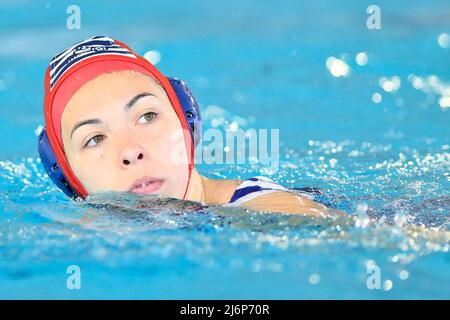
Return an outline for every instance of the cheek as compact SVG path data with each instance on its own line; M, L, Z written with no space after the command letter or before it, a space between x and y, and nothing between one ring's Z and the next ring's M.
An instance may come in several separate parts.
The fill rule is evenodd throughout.
M167 130L163 135L160 135L156 145L155 146L155 151L156 149L160 160L163 160L167 166L175 169L179 167L184 168L188 163L188 154L187 149L185 143L184 137L180 129L176 128L176 129Z
M116 184L115 186L114 180L115 174L111 166L112 160L108 154L99 152L98 154L93 153L92 155L85 154L77 156L73 166L71 167L77 177L89 193L106 190L115 190Z
M165 134L159 136L158 142L154 145L157 151L152 158L160 165L161 175L166 179L166 188L165 193L169 196L181 199L183 197L188 181L188 171L186 147L185 148L184 139L180 139L177 134L173 135L174 130L167 130Z

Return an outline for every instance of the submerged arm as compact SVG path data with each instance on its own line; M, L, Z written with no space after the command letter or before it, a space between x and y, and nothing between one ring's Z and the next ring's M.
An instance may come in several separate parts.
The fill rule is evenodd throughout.
M339 214L342 215L346 215L342 211L330 208L322 204L309 199L296 193L280 191L262 195L243 203L242 206L249 209L254 210L270 212L305 214L314 216L333 215Z

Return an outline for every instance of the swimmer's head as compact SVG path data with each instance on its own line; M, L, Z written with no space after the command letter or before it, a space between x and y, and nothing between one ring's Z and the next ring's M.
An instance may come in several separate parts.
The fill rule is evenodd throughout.
M40 153L47 171L58 185L58 178L63 186L68 186L72 188L76 196L84 197L89 194L108 191L150 193L183 199L187 191L193 166L193 141L187 117L171 82L156 69L152 64L121 43L107 37L94 37L72 46L53 58L46 75L45 84L45 130L58 168L62 172L58 177L52 176L54 167L47 162L45 147L41 146L42 137L40 137Z

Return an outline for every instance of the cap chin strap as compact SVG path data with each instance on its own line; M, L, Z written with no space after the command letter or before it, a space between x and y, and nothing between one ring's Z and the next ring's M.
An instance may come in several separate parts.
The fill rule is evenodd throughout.
M48 175L58 188L62 190L66 195L72 198L76 198L81 197L70 184L59 164L52 148L50 144L45 127L40 133L38 137L38 152L45 170ZM184 81L176 78L168 78L176 94L182 108L190 129L192 140L193 138L194 148L196 148L200 141L201 137L201 118L199 105ZM194 163L189 163L189 175L187 184L183 199L185 199L189 187L192 169L194 168Z

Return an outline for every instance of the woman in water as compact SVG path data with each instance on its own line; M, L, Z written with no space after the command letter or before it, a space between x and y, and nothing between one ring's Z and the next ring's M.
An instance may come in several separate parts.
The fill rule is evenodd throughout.
M44 110L45 116L45 128L39 136L39 152L46 171L57 185L68 195L75 198L82 198L98 192L112 191L145 194L156 194L160 196L200 202L207 205L241 206L249 209L270 212L299 213L313 215L325 215L338 212L306 196L285 188L266 177L259 176L244 180L222 180L210 179L199 174L194 165L194 147L200 135L200 114L195 100L183 82L165 77L148 61L137 54L124 44L108 37L96 36L71 46L53 58L46 73Z

